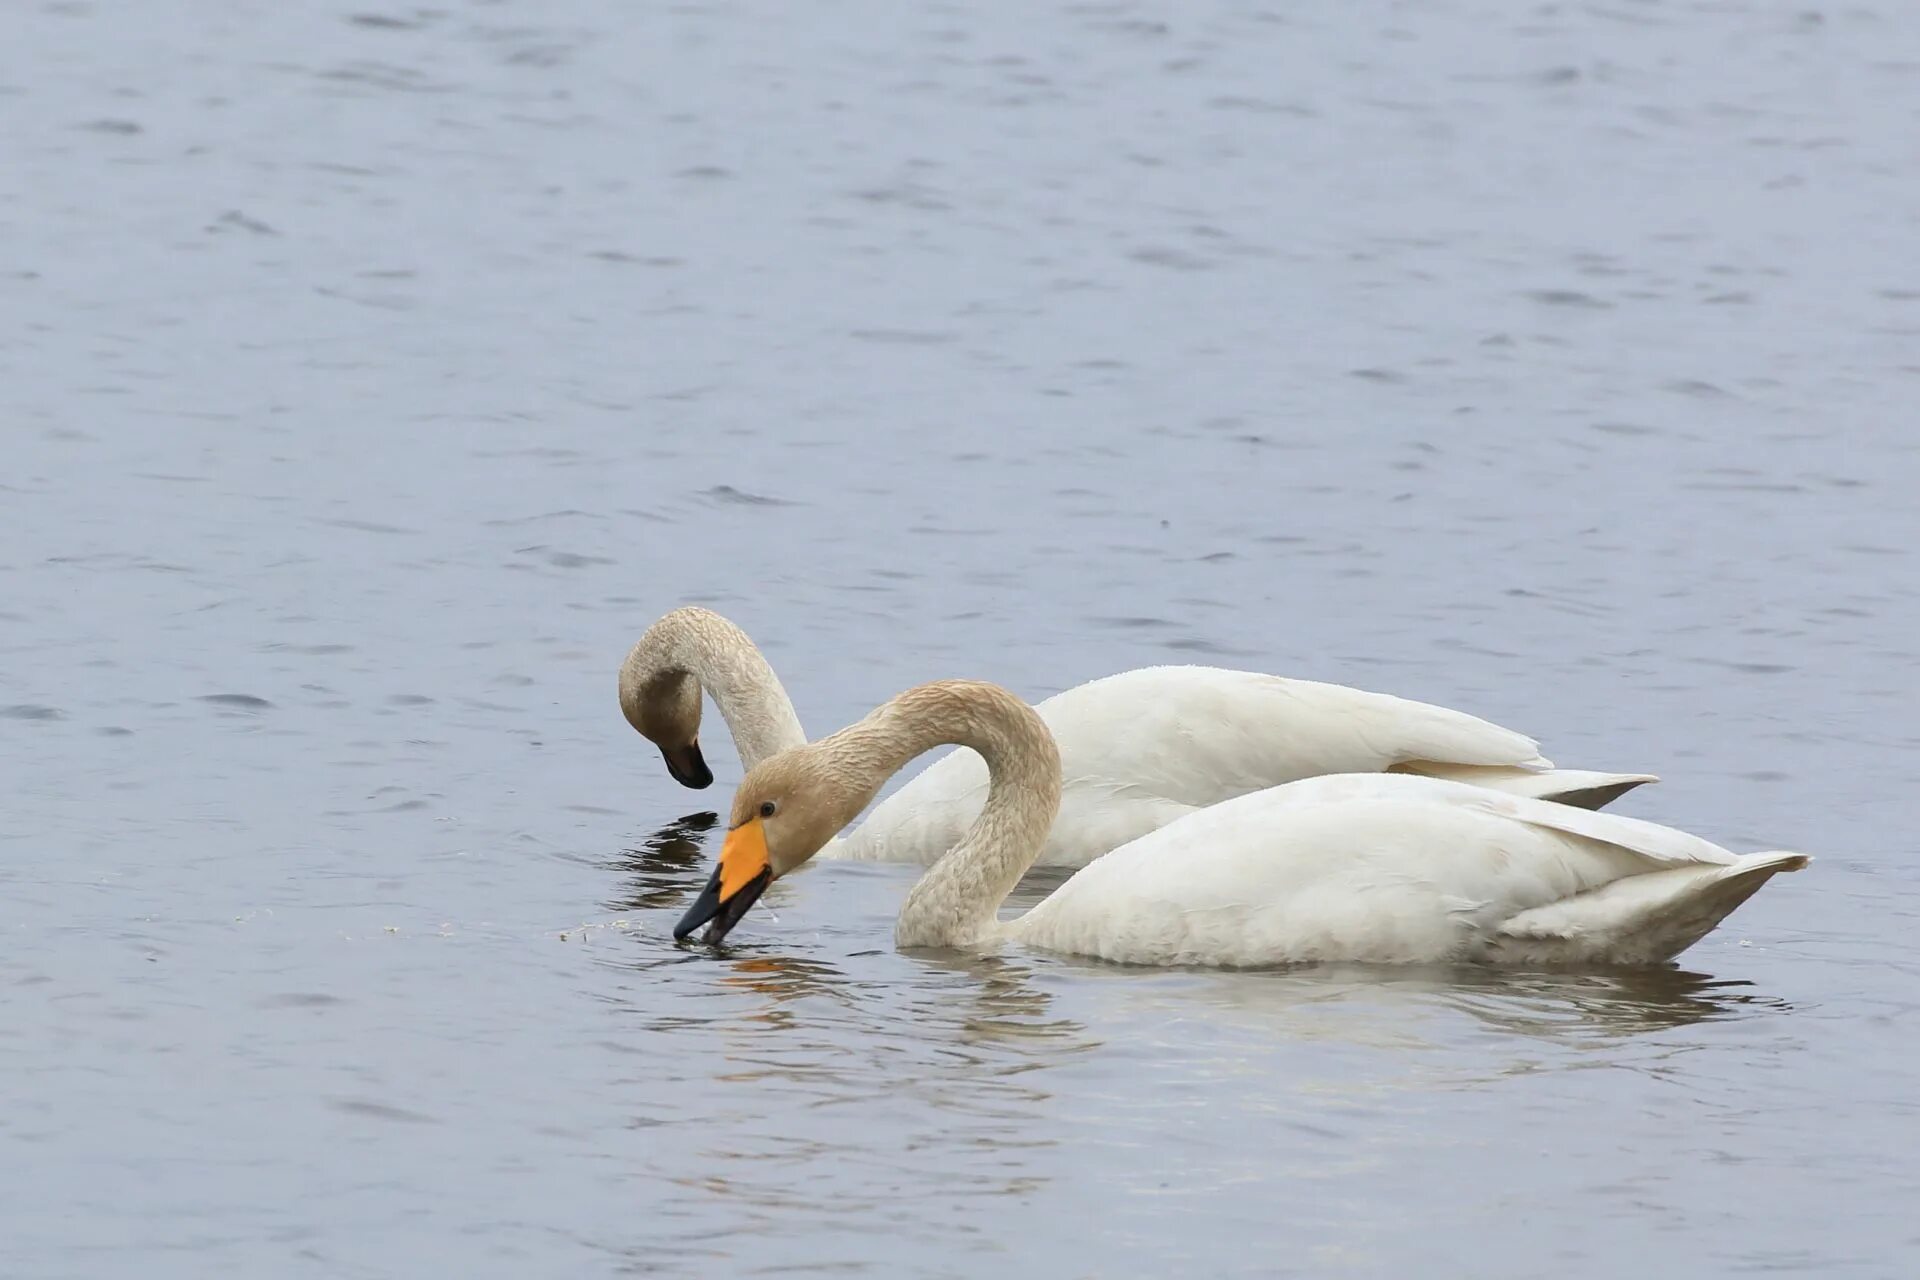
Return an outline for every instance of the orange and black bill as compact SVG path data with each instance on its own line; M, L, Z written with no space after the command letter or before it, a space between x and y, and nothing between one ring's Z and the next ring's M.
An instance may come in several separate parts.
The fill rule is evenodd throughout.
M684 747L676 748L660 747L668 771L675 781L686 787L694 789L704 789L712 784L714 777L704 758L697 740Z
M683 940L702 925L711 923L702 941L712 946L721 942L764 892L773 879L763 824L757 818L729 831L723 844L718 866L705 887L674 929L675 940Z

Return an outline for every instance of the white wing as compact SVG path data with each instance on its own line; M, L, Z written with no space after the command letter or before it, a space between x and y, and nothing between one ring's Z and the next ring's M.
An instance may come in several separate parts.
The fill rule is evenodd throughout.
M1315 778L1232 800L1178 820L1090 865L1008 929L1012 936L1038 946L1128 963L1248 966L1345 960L1367 962L1644 963L1667 959L1698 939L1772 874L1806 865L1801 855L1778 853L1739 857L1703 839L1660 825L1437 780L1393 773Z

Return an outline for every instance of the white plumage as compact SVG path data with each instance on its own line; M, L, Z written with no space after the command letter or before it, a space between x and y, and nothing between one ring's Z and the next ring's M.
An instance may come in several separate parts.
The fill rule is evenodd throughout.
M1051 839L1062 791L1062 755L1041 716L1003 688L979 682L942 681L910 689L835 735L779 754L750 771L736 794L715 878L677 933L714 921L712 937L724 937L768 883L805 865L900 767L937 744L961 745L990 778L980 810L913 886L896 921L895 941L903 947L972 948L1009 940L1049 950L1131 964L1248 967L1324 962L1643 965L1664 962L1693 944L1774 874L1806 866L1805 855L1778 851L1738 856L1702 838L1648 822L1416 774L1374 772L1315 777L1245 794L1174 818L1088 864L1027 913L1008 921L997 915L1008 894ZM1442 717L1392 717L1391 723L1423 725L1432 751L1456 725ZM1240 743L1242 753L1270 752L1265 768L1285 757L1285 741L1264 736ZM1233 761L1201 758L1188 781L1219 780Z
M1083 867L1110 850L1199 810L1248 793L1321 774L1403 771L1460 777L1478 787L1586 804L1602 804L1653 776L1553 769L1531 738L1462 712L1344 686L1203 666L1162 666L1132 670L1077 686L1035 705L1062 755L1063 786L1060 810L1036 866ZM821 852L820 857L930 863L955 844L984 805L989 775L979 754L959 749L941 758L880 804L857 828Z
M1399 770L1456 778L1477 786L1598 808L1654 775L1553 769L1531 738L1462 712L1338 685L1205 666L1159 666L1132 670L1073 687L1036 707L1058 744L1064 767L1063 803L1037 865L1080 868L1117 846L1209 805L1275 785L1321 774ZM791 700L761 653L741 628L711 610L689 605L662 616L635 645L620 672L620 706L636 729L656 742L670 763L711 779L698 752L701 694L715 699L746 769L806 741ZM988 771L977 756L961 750L942 758L875 808L867 820L821 853L828 858L930 863L952 846L984 805Z
M1806 866L1805 856L1782 851L1737 856L1699 837L1644 821L1415 776L1376 774L1314 778L1231 800L1173 822L1118 849L1071 877L1038 906L1004 926L1008 938L1036 947L1132 964L1250 966L1333 961L1387 963L1462 962L1545 965L1657 963L1690 947L1774 874Z

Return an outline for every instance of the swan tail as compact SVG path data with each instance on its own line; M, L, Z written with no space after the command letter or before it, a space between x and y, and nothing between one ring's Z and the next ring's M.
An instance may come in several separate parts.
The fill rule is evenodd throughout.
M1657 775L1642 773L1621 773L1567 769L1534 770L1501 766L1462 765L1430 761L1417 761L1398 766L1396 770L1461 782L1509 794L1552 801L1591 810L1598 810L1641 785L1659 781Z
M1789 851L1769 851L1742 856L1729 863L1683 866L1626 877L1567 899L1518 913L1499 925L1492 940L1495 957L1503 962L1550 965L1596 963L1652 964L1670 960L1697 942L1776 874L1803 869L1811 862L1807 855Z

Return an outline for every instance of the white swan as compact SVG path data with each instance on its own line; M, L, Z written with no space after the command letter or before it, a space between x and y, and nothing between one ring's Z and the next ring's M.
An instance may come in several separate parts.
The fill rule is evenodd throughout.
M1007 939L1054 951L1125 963L1241 967L1310 962L1641 965L1666 961L1697 941L1774 874L1806 866L1805 855L1780 851L1737 856L1700 838L1646 822L1418 776L1379 774L1314 778L1243 796L1176 820L1080 870L1030 912L1003 923L997 911L1045 842L1061 792L1060 758L1042 720L1013 694L991 684L949 680L908 690L849 728L756 766L737 791L718 868L674 933L682 938L709 921L708 941L722 940L771 881L807 861L907 761L941 743L970 747L985 757L993 783L979 818L910 890L895 931L899 946L975 948Z
M1655 776L1553 769L1532 739L1461 712L1342 686L1199 665L1134 669L1072 688L1037 704L1061 753L1066 778L1061 808L1037 865L1075 868L1178 818L1236 796L1319 774L1395 770L1457 779L1497 790L1597 808ZM662 617L636 643L619 673L620 706L633 727L658 746L674 779L701 788L713 781L699 746L702 689L714 698L746 769L807 740L788 696L763 656L741 629L709 609L685 606ZM987 770L977 754L958 750L941 759L875 808L864 823L824 851L823 857L930 863L954 844L981 809L987 790Z

